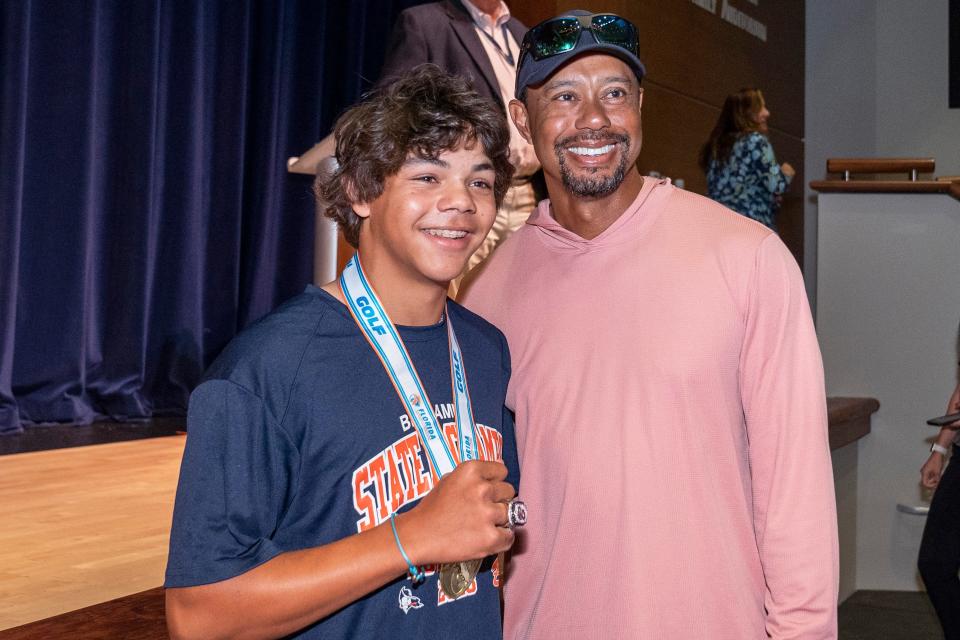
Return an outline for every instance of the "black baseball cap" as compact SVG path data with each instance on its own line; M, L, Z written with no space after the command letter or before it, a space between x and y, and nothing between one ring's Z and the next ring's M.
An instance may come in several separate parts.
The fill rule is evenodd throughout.
M635 73L640 82L645 75L645 68L638 56L638 33L635 25L622 17L607 13L594 13L583 10L572 10L559 16L543 21L529 30L522 41L515 91L516 99L522 100L528 86L541 84L562 66L574 58L588 52L603 52L623 60Z

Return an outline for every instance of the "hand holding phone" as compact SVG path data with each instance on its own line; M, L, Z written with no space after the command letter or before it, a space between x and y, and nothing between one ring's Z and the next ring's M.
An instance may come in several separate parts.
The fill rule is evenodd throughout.
M942 427L950 425L955 422L960 421L960 413L956 413L935 417L927 420L927 425ZM958 425L952 428L960 428L960 425Z

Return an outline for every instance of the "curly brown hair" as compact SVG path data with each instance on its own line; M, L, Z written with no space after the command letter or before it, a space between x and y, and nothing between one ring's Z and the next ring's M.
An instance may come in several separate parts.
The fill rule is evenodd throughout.
M509 160L509 132L505 118L498 106L476 93L465 79L445 73L435 65L423 63L395 81L366 95L362 101L349 109L339 118L335 126L336 156L339 166L328 178L317 180L314 189L324 215L336 221L348 242L357 248L363 219L354 212L352 204L371 202L382 194L386 178L396 174L411 154L426 160L435 160L444 152L479 143L493 166L495 174L494 193L497 206L501 204L514 172Z

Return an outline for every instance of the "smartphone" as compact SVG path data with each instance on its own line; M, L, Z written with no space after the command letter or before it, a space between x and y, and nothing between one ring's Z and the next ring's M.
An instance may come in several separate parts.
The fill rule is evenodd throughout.
M927 424L933 426L940 426L940 427L960 421L960 413L956 413L937 417L927 420Z

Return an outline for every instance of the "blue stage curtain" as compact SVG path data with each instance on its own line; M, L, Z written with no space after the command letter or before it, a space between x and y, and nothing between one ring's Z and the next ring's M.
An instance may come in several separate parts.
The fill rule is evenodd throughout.
M0 3L0 432L15 432L30 424L136 418L185 413L188 395L211 360L239 330L303 288L311 278L314 217L310 178L286 174L285 159L306 149L328 132L336 116L377 78L390 26L400 9L418 2L351 1L150 0L5 0Z

